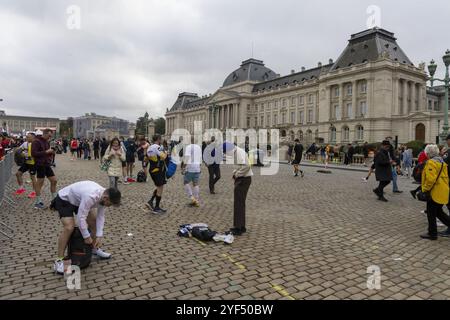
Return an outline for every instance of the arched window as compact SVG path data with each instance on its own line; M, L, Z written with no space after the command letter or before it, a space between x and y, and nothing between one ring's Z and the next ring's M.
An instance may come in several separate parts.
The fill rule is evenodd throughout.
M306 133L306 141L308 144L312 143L312 131L310 130L309 129Z
M281 133L281 137L286 137L286 130L282 130Z
M364 127L360 125L359 124L356 128L356 140L361 141L365 140L364 139Z
M299 130L298 133L298 137L301 142L305 141L304 140L304 135L302 130Z
M329 141L334 143L335 141L336 143L336 129L335 127L331 127L330 130L330 136Z
M350 138L350 131L349 127L345 126L344 126L342 130L342 141L345 142L349 142Z
M296 140L295 139L295 135L294 131L291 130L289 133L290 139L292 141Z

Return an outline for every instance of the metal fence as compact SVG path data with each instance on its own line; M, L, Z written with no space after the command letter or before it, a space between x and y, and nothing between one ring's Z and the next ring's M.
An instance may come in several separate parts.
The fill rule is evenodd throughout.
M7 194L12 192L12 189L8 187L8 183L11 177L12 173L12 169L14 164L13 157L13 152L11 152L6 154L6 155L2 161L0 161L0 208L4 208L8 205L13 207L16 205L15 201ZM0 227L8 230L8 233L0 230L0 234L1 234L9 238L12 238L11 232L14 230L2 221L0 221Z

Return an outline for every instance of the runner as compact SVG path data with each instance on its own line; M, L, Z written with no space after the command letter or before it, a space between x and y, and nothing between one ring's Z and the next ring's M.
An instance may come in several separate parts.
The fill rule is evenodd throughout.
M200 146L194 143L194 139L192 136L192 143L186 147L181 165L182 171L185 171L184 178L184 188L187 195L191 201L190 205L196 207L200 207L199 200L199 183L201 170L202 154L202 150ZM190 187L192 182L193 188Z
M29 172L32 183L33 191L27 196L30 198L35 198L36 196L35 188L36 184L36 173L35 162L31 154L32 144L35 137L34 133L29 132L26 137L27 140L19 147L22 151L25 158L25 163L21 166L16 174L18 185L18 190L16 191L16 195L20 195L26 192L23 181L23 173Z
M68 186L60 190L55 198L52 202L51 209L58 211L63 228L58 240L58 247L57 258L54 264L54 270L59 274L64 274L64 254L66 247L75 227L75 219L73 215L75 214L77 224L84 239L86 244L92 245L93 249L93 253L102 259L107 259L111 258L111 254L104 251L101 248L103 240L103 232L105 220L105 208L120 205L121 195L120 191L114 188L106 189L94 182L90 181L81 181Z
M151 198L146 205L147 207L151 209L154 214L163 214L167 212L167 210L161 208L160 205L165 184L166 184L164 161L167 157L167 155L162 149L161 143L162 141L161 136L157 134L153 136L152 140L153 144L149 148L147 154L149 161L149 172L152 179L154 183L156 188L153 193Z
M31 154L35 161L37 176L37 181L35 186L36 198L34 208L39 209L44 209L45 207L41 197L41 192L44 182L46 176L50 182L50 187L52 198L56 197L56 192L57 180L53 171L51 167L51 162L55 151L50 148L49 141L52 137L52 130L46 129L42 132L36 132L36 137L32 143ZM39 135L42 133L42 136Z
M295 155L294 159L292 162L294 169L294 176L297 177L298 177L298 173L300 172L302 179L304 176L304 172L298 168L302 160L303 151L304 149L302 144L301 144L299 139L295 139L294 151Z
M78 148L78 141L74 138L73 137L70 144L71 154L71 161L74 161L76 159L76 155Z

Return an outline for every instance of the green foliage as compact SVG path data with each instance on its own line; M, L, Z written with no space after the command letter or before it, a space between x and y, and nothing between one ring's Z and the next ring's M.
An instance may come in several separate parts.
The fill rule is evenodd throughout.
M406 144L407 147L412 149L413 151L413 155L414 157L418 157L419 153L424 149L425 145L422 141L411 141Z
M165 133L165 123L166 123L165 119L166 118L160 117L154 121L155 125L155 133L158 134L164 135Z

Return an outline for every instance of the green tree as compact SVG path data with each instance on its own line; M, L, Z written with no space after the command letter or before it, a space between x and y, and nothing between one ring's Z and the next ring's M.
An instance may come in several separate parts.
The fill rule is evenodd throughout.
M147 133L147 128L149 121L149 116L148 112L146 112L143 117L139 117L136 123L136 134L139 135L146 135Z
M166 123L165 118L161 117L159 117L154 121L155 125L155 133L160 134L165 134L165 125Z

